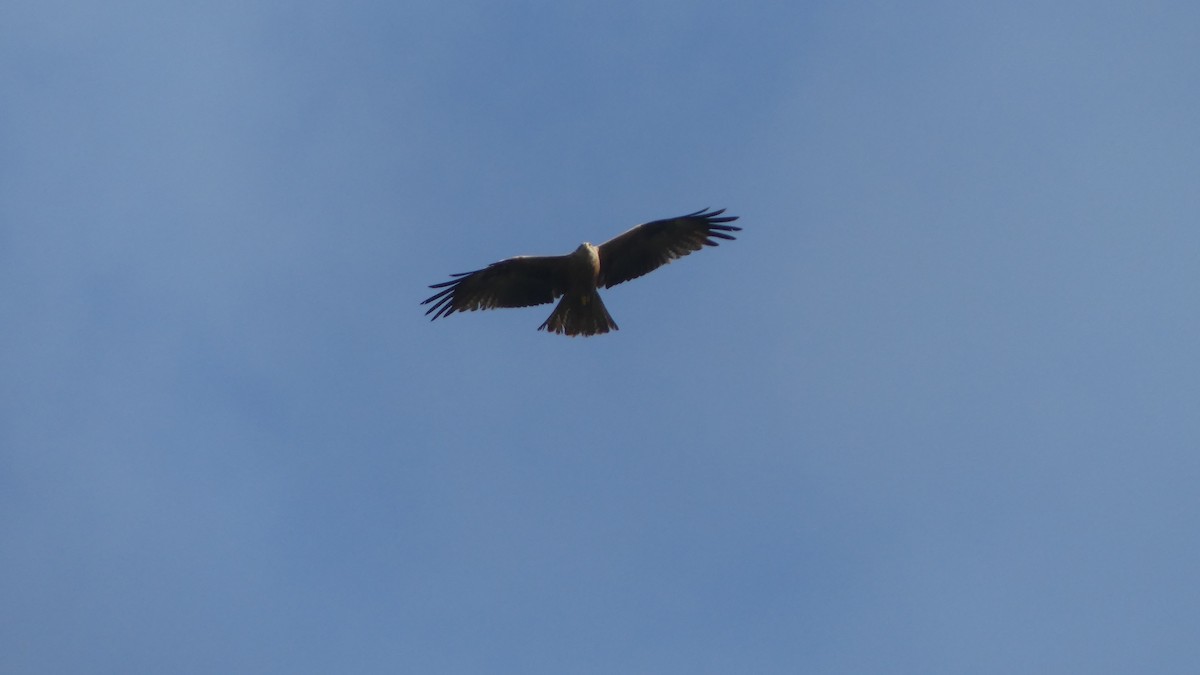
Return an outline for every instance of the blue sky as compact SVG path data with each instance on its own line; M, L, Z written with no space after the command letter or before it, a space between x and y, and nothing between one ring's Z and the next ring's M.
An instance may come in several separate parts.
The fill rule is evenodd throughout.
M1196 3L718 3L238 2L200 4L19 2L0 7L0 368L0 671L8 673L776 673L1192 672L1200 657L1200 453L1200 60ZM551 307L464 314L430 324L418 304L430 284L512 254L561 254L643 222L711 206L741 216L741 238L604 293L620 332L574 340L535 331Z

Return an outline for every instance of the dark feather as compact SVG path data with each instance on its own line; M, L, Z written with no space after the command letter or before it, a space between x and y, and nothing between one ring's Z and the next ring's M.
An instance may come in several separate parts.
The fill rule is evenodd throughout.
M550 303L565 293L568 281L566 256L521 256L500 261L473 272L453 274L454 279L429 286L441 290L420 304L433 304L425 313L435 319L457 312L506 307L520 307Z
M740 231L740 227L724 224L738 220L733 216L721 217L725 209L713 211L705 209L676 218L653 221L635 227L599 246L601 269L600 286L610 287L642 276L678 258L685 256L706 246L718 246L712 237L727 240L736 239L726 232Z

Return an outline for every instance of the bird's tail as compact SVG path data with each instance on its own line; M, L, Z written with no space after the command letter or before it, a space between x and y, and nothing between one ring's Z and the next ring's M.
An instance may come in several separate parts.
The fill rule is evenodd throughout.
M586 336L607 333L611 330L618 330L618 326L609 314L598 293L594 290L583 293L568 293L564 295L553 312L538 329L571 336Z

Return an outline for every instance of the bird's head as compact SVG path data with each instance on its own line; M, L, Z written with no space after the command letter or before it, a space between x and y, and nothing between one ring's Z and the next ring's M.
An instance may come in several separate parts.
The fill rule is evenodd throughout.
M588 242L583 242L572 254L573 257L585 262L598 274L600 266L599 253L599 248Z

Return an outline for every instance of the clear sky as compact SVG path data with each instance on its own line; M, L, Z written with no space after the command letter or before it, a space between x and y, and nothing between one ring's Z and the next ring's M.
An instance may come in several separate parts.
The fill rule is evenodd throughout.
M0 4L0 669L3 673L1195 673L1200 646L1200 4L1189 2L295 2L238 0L192 3L20 0ZM741 236L603 294L620 332L582 340L536 332L552 307L459 314L431 324L418 304L433 283L514 254L562 254L640 223L712 206L740 216Z

